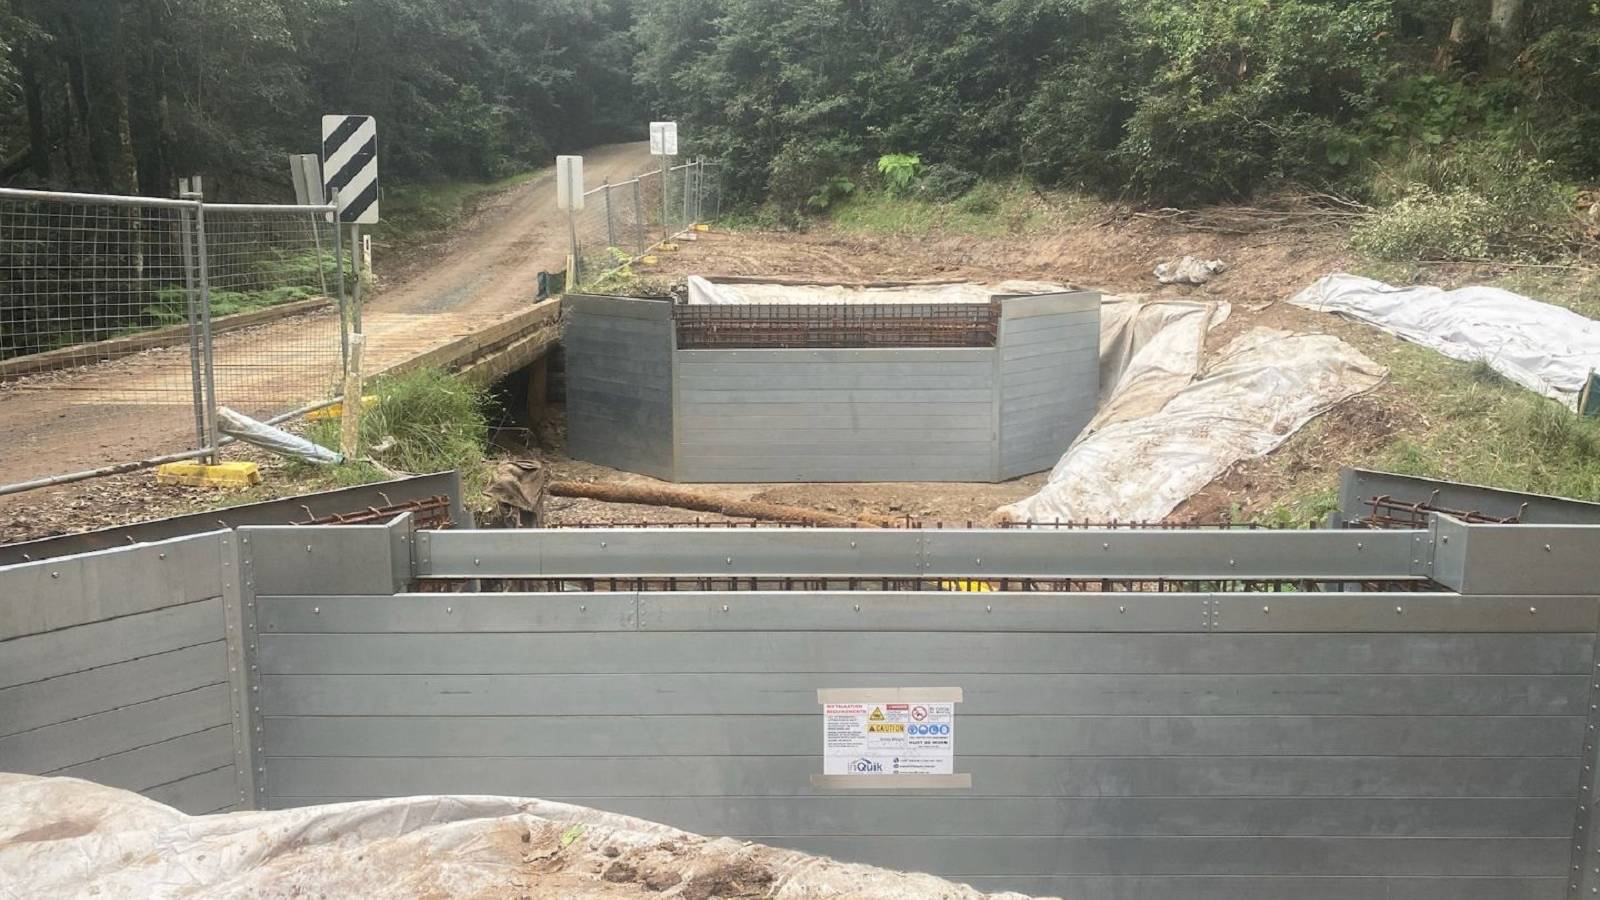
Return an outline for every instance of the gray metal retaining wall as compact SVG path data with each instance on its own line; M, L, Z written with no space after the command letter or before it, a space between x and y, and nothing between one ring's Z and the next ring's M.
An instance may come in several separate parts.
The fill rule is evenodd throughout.
M263 758L258 801L276 808L352 798L440 792L534 794L848 859L936 873L978 885L1094 900L1350 900L1554 900L1600 887L1592 863L1596 673L1597 528L1437 524L1428 531L1266 532L717 531L423 532L412 545L379 529L246 529L255 573ZM413 575L452 578L707 575L846 575L1268 578L1293 573L1356 582L1429 577L1443 587L1398 593L1242 593L666 592L471 594L396 593L389 588L406 555ZM967 790L825 790L809 782L821 767L819 688L961 687L955 765L973 778Z
M249 768L243 764L243 675L238 666L237 628L229 630L229 617L238 615L240 591L233 533L221 532L0 568L0 771L73 776L140 792L189 813L205 813L250 805Z
M1591 896L1600 886L1596 806L1600 525L1467 525L1444 517L1413 531L959 531L747 530L410 531L404 516L390 526L258 526L0 568L0 769L72 774L135 789L193 812L423 793L539 795L829 855L1076 900L1547 900ZM812 784L822 765L819 688L958 688L956 771L971 775L971 788L847 790ZM606 576L1142 579L1230 582L1281 578L1412 585L1416 590L1379 592L727 591L507 593L408 593L413 579L571 579Z
M568 448L573 457L682 482L935 481L997 481L1051 467L1092 416L1098 385L1099 296L1090 292L1000 298L1001 315L995 348L755 349L676 349L670 303L649 300L571 295L567 296Z
M565 322L567 451L572 457L671 480L673 467L672 355L673 327L670 302L569 294L562 299Z

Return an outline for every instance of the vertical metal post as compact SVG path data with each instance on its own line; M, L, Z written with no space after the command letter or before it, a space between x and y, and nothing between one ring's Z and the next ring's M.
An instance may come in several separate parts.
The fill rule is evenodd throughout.
M196 431L196 450L208 447L206 439L205 403L202 383L199 310L194 267L194 228L189 209L180 209L181 255L185 281L185 290L189 336L192 400ZM180 198L187 199L189 179L182 179Z
M351 329L350 310L346 290L342 228L338 220L338 190L334 189L329 201L336 211L332 213L334 254L336 264L338 301L340 325L342 371L347 372L349 365L349 336Z
M639 255L643 255L646 249L646 221L642 203L641 182L643 177L634 177L632 184L633 205L636 225L636 251Z
M704 181L704 162L703 157L698 157L696 163L696 182L694 223L700 223L703 219Z
M579 254L579 248L574 210L569 205L567 216L569 231L569 269L567 279L566 290L570 291L580 282L581 266Z
M357 333L363 333L362 320L362 308L363 276L361 260L360 224L352 224L351 229L352 239L351 248L352 266L355 276L352 304L352 330Z
M684 183L683 194L684 192L684 227L686 230L692 225L691 212L690 178L692 171L692 163L685 163L682 169L683 173Z
M203 448L210 451L205 458L209 464L217 463L216 449L218 442L216 418L215 354L213 342L206 221L202 193L196 192L195 218L197 234L197 274L200 292L201 344L204 362L203 368L204 392L204 425L206 440Z
M662 240L666 241L670 236L669 217L669 195L668 187L670 180L670 156L662 156L661 182L662 204Z
M614 230L611 199L610 201L611 187L607 176L602 186L603 190L605 218L606 220L607 248L617 247Z

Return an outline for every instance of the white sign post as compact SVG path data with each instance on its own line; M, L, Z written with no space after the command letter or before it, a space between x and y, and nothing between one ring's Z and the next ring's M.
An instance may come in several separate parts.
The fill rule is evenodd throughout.
M661 179L663 243L670 237L668 188L671 157L676 155L678 151L677 123L673 121L658 121L650 123L649 129L651 154L662 158L661 169Z
M566 212L569 226L569 251L566 269L568 291L579 282L580 261L576 226L576 212L584 208L584 190L583 157L576 155L557 156L556 179L558 209Z
M674 121L650 122L650 140L651 154L659 156L676 156L678 152L678 136L677 123Z

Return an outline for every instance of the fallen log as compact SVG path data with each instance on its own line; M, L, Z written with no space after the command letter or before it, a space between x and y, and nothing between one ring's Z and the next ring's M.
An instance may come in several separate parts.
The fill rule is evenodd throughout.
M551 496L582 498L612 503L625 503L676 508L718 514L734 518L794 523L817 527L868 527L885 528L896 527L898 520L888 517L864 513L857 516L841 515L807 508L749 500L741 500L678 488L652 484L627 484L556 481L547 484L546 493Z

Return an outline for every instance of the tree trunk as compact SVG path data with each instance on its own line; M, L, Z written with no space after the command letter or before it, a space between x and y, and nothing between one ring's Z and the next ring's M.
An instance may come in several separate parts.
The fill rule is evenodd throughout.
M1524 0L1491 0L1489 28L1495 68L1504 69L1510 66L1522 49L1522 21Z
M42 86L38 74L38 61L34 51L30 49L22 54L18 64L27 117L30 148L30 166L37 177L46 182L51 178L51 150L48 124L45 118Z

